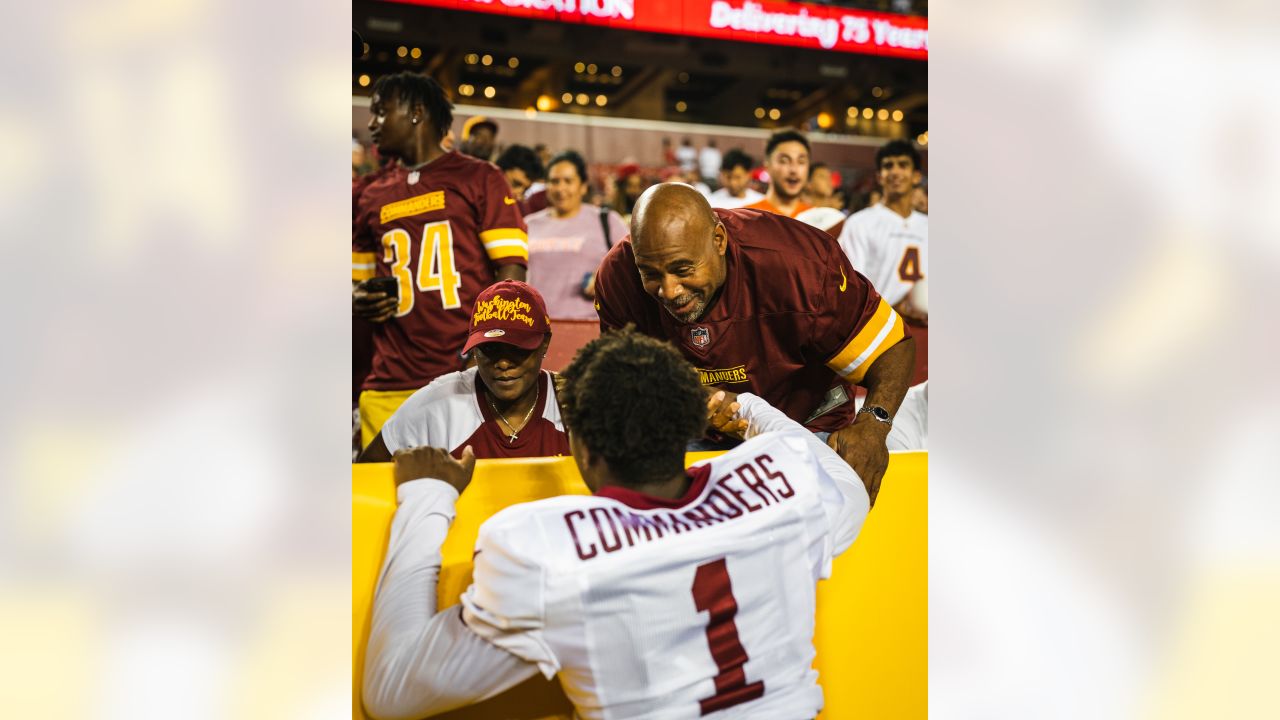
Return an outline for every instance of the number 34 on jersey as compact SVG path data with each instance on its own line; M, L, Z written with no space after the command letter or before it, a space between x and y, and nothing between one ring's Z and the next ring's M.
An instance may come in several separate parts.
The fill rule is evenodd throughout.
M383 260L391 266L391 275L397 279L399 303L396 310L396 317L407 315L413 308L416 294L414 288L423 292L439 291L442 307L447 310L461 307L459 289L463 281L455 263L453 237L448 220L429 223L424 226L415 275L411 266L412 239L407 231L398 228L388 231L382 236Z

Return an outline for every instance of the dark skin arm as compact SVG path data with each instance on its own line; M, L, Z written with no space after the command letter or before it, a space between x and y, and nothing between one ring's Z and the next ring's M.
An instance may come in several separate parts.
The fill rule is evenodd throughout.
M394 459L386 446L380 431L365 449L363 449L356 460L357 463L369 463L390 462Z
M827 442L858 474L863 481L873 505L888 463L887 438L890 426L865 413L857 416L854 423L832 433ZM861 384L868 390L865 405L878 405L895 416L908 388L915 356L914 339L907 338L884 352L868 370Z
M495 271L495 282L508 279L517 280L522 282L526 281L527 272L525 266L514 264L506 264L498 266Z

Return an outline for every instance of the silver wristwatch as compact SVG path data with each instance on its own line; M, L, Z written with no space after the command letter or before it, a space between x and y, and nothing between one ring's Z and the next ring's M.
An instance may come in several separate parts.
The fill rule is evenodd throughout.
M856 415L859 416L863 414L870 414L877 420L892 427L892 419L888 411L882 407L875 405L865 405L859 409Z

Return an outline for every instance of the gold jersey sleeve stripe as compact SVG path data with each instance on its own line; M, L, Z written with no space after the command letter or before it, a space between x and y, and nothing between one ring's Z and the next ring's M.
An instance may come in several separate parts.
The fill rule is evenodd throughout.
M882 298L876 311L858 334L826 364L845 379L855 382L861 381L867 370L884 351L904 338L905 330L901 318Z
M519 240L527 244L528 238L526 232L517 228L496 228L479 232L480 241L487 246L492 242L510 240Z
M374 277L376 273L376 253L362 253L352 252L352 281L362 281Z

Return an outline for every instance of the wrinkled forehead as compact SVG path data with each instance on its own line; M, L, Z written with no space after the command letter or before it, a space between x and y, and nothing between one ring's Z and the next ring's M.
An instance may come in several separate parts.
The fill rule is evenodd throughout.
M637 264L664 264L682 259L697 260L713 250L712 236L715 226L706 218L701 218L694 214L681 213L669 215L660 221L648 223L643 232L633 237L633 248Z

